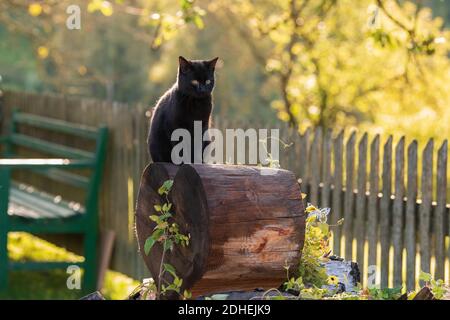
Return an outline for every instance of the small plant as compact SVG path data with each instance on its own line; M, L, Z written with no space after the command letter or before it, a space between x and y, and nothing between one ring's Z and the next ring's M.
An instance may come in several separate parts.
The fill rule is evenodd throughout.
M382 288L372 287L374 288L369 288L365 291L365 295L367 295L368 299L373 300L398 300L402 295L402 288Z
M420 271L419 278L420 280L425 282L425 286L429 287L434 296L435 299L439 300L443 298L447 292L447 288L446 288L444 280L440 279L439 280L435 280L431 274L423 271ZM409 296L408 294L408 299L412 299L418 293L416 292L412 292Z
M287 149L293 145L293 143L286 143L282 140L278 138L271 137L264 139L260 139L259 141L264 149L268 157L264 160L268 163L264 166L270 168L280 168L280 163L278 159L274 159L272 155L268 150L267 144L269 139L270 140L275 140L281 143L283 148L283 149Z
M306 283L311 284L317 287L321 287L327 284L329 279L325 269L322 263L331 253L331 249L329 245L329 240L331 236L330 229L331 226L327 223L328 215L331 209L327 208L320 209L308 203L306 210L307 215L306 224L305 241L302 253L298 274ZM342 218L337 225L340 225L344 222Z
M285 283L285 290L289 290L293 291L298 292L298 299L304 299L313 300L322 299L327 292L329 290L321 288L315 286L307 287L305 285L302 278L300 277L296 279L292 277L290 280Z
M305 241L300 262L299 268L296 273L297 277L289 277L289 266L285 265L287 281L283 285L284 289L288 291L298 293L298 298L305 299L322 299L326 294L333 295L333 290L323 288L326 284L337 291L339 280L336 276L327 274L326 269L323 265L323 263L331 253L329 242L331 236L330 229L331 226L327 223L328 215L331 209L327 208L319 209L309 203L305 211L307 214L306 224ZM343 219L338 222L339 226L343 223ZM302 194L302 199L307 195Z
M172 204L169 200L169 194L173 184L173 180L166 180L158 190L158 194L164 197L166 201L162 204L153 206L157 214L151 215L149 218L156 223L153 232L146 240L144 246L145 255L149 255L153 246L157 243L161 244L163 249L160 265L156 288L156 299L160 299L161 297L171 292L175 292L184 299L189 299L192 295L186 290L181 294L181 288L184 280L177 276L175 268L170 264L165 262L166 254L169 251L173 251L175 245L180 245L184 247L189 245L190 235L181 234L177 223L173 222L173 213L171 212ZM171 275L173 279L171 283L164 279L166 273Z

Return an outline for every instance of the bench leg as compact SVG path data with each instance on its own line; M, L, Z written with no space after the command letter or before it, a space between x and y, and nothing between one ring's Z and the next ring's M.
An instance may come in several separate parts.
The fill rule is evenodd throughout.
M97 236L96 232L90 232L85 234L84 243L84 249L85 263L83 279L82 289L84 293L90 293L96 291L97 279Z
M6 291L8 284L8 252L7 247L8 225L8 214L7 214L9 198L9 185L10 169L0 168L0 291Z
M7 290L8 286L8 261L7 240L7 231L1 229L0 234L0 292L3 292Z

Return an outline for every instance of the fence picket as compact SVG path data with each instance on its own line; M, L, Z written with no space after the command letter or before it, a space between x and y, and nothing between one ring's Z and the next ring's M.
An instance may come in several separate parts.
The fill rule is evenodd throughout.
M334 168L333 181L333 195L332 202L331 221L333 225L336 225L338 221L342 218L342 199L343 177L343 142L344 132L343 129L333 141ZM333 228L333 250L334 254L339 255L341 251L340 248L341 242L342 226L337 227Z
M368 220L367 224L368 228L367 230L368 252L368 266L376 266L377 262L377 251L378 229L378 204L379 182L379 157L380 137L378 134L374 139L371 145L370 158L370 193L368 202Z
M430 222L432 198L432 179L433 157L434 142L431 138L423 151L422 166L421 191L421 203L419 216L420 238L420 244L421 270L424 272L430 272L430 260L431 256L430 247Z
M392 182L392 136L390 136L384 146L383 155L382 184L382 198L380 202L380 233L381 255L380 268L381 278L380 283L381 287L387 287L389 278L389 260L390 238L391 216L390 209Z
M447 173L448 151L448 141L445 140L438 152L437 169L437 199L436 197L437 205L434 217L435 250L435 259L436 263L435 276L436 279L444 279L445 273L445 235L444 230L446 229L444 224L445 222L446 205L447 189Z
M311 173L309 197L310 202L315 205L318 205L319 201L319 185L321 180L320 169L321 168L320 164L321 156L322 134L322 130L319 126L315 131L313 142L311 146Z
M327 129L323 138L322 166L322 177L321 200L321 207L330 207L330 199L331 177L330 173L331 169L331 129Z
M417 166L418 158L418 144L416 139L409 144L408 151L407 195L405 229L405 233L406 261L406 284L407 290L414 290L416 285L415 277L416 269L416 213L415 215L417 198L418 176L417 172L418 164Z
M356 212L355 227L354 232L357 242L357 260L361 274L364 274L364 250L365 246L366 224L366 191L367 169L367 152L368 136L366 132L361 139L358 148L358 162L357 185L356 208ZM362 277L361 279L361 283L364 284Z
M347 142L346 147L346 189L344 201L344 223L343 227L345 240L345 259L352 260L352 255L353 247L352 249L353 239L353 222L354 196L353 192L354 186L353 182L354 176L355 152L355 148L356 132L353 132Z
M395 152L395 198L393 206L392 240L394 252L393 265L393 281L394 287L402 287L402 257L403 247L402 243L403 217L403 200L405 191L404 182L404 164L405 158L404 153L405 137L402 137L397 145Z

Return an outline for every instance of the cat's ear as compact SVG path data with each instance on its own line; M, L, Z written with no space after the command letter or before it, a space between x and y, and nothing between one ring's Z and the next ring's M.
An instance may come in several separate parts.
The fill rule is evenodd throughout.
M191 63L185 58L181 56L179 56L179 67L181 72L184 73L191 69Z
M212 69L214 69L219 58L217 57L211 60L207 61L206 60L206 64Z

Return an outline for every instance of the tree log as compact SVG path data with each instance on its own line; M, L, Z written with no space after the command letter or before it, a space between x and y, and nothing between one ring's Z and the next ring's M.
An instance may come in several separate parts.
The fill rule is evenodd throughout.
M156 282L158 278L162 253L162 246L158 244L154 246L148 256L144 252L144 243L154 230L155 223L148 218L155 213L154 206L166 202L157 191L166 180L171 179L175 180L169 198L173 206L174 220L179 225L181 234L190 234L190 244L186 247L176 246L172 252L167 252L163 262L173 264L179 277L183 279L182 289L190 289L194 296L212 292L231 290L246 290L277 287L286 280L285 264L289 265L292 271L297 268L304 240L305 224L304 208L301 199L300 187L293 173L285 170L229 165L188 164L180 166L163 163L154 163L147 166L142 176L137 202L135 221L138 243L143 259ZM165 275L165 281L171 281L171 276Z

